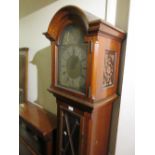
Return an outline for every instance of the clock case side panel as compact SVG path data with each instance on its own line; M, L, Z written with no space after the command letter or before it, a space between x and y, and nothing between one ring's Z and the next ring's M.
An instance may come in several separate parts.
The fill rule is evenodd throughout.
M92 63L90 77L91 75L90 84L90 96L92 103L100 102L100 101L118 96L117 93L118 77L119 69L120 55L122 43L125 38L125 34L109 27L108 25L104 25L104 29L102 28L103 24L100 22L95 23L97 24L92 25L90 24L88 37L91 38L92 45L91 60L91 65ZM105 69L106 69L105 64L105 57L107 53L111 56L111 54L114 58L113 63L112 69L113 67L113 81L111 85L104 86L103 84L104 78L103 80ZM108 33L107 31L108 28Z
M108 153L109 142L110 128L111 117L112 107L112 102L114 101L110 101L105 105L101 103L103 105L99 106L95 106L93 111L91 115L91 119L89 121L88 140L87 144L88 146L87 155L107 155Z
M97 84L96 89L96 100L99 100L107 98L111 96L117 95L118 76L118 72L119 68L120 57L121 43L113 39L111 39L107 37L99 37L100 46L99 47L98 62L98 66L100 66L97 71L97 77L98 79L96 80ZM113 58L113 62L107 62L109 58ZM107 72L112 72L111 74L109 73L109 76ZM111 82L109 84L109 79L111 79ZM109 66L107 65L108 63L109 65ZM111 78L110 77L111 75Z

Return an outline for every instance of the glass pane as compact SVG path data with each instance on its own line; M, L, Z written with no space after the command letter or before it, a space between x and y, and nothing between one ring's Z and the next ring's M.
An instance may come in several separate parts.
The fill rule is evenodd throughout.
M85 93L86 85L85 86L86 80L87 62L87 58L88 44L84 43L84 39L83 41L84 36L83 32L80 27L72 25L66 27L64 31L60 40L60 44L58 48L59 49L58 54L58 85L62 87L63 87L84 93Z
M63 138L62 143L61 150L63 154L64 155L79 155L80 141L80 117L77 117L76 115L68 113L69 112L64 112L63 115L64 113L63 121L63 125L62 129L63 127L62 140Z
M85 93L86 85L85 87L87 68L87 58L88 44L80 44L76 45L65 45L59 46L58 71L58 85L62 86L63 87L68 88Z

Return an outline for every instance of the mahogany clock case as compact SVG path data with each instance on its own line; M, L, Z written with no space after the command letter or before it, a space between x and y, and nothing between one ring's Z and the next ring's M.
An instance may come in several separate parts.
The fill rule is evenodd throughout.
M90 155L108 155L108 143L110 126L112 106L114 100L118 97L117 92L120 54L122 43L125 38L125 33L119 29L112 26L95 16L74 6L66 6L59 10L52 19L49 25L48 30L44 35L51 41L51 49L52 61L51 68L52 72L51 77L51 84L49 91L54 94L56 98L58 111L57 114L58 125L57 154L72 155L81 155L85 154ZM68 26L79 26L82 33L82 43L87 45L86 66L85 81L79 86L83 86L83 91L80 89L75 89L74 85L62 83L59 82L60 76L61 64L60 53L65 51L60 49L61 45L61 39ZM68 72L69 78L73 79L76 77L81 76L81 74L74 73L74 70L70 69ZM68 42L69 49L72 45L73 49L80 43L76 42L72 43L73 39ZM72 69L79 70L79 63L75 64ZM73 37L77 40L78 35L77 34ZM70 64L72 62L66 60L66 63ZM71 56L76 52L71 52ZM81 51L85 51L84 47ZM70 53L68 49L66 53ZM77 47L82 48L82 45Z

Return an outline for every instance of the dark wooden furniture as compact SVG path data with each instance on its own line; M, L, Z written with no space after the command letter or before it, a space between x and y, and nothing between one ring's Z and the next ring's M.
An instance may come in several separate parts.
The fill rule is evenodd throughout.
M48 31L44 35L51 41L52 67L51 84L49 91L55 95L57 103L58 115L58 127L57 150L57 155L108 155L108 146L111 116L112 106L114 102L118 97L117 91L118 81L118 76L120 57L121 46L126 34L118 29L108 24L91 14L73 6L66 6L57 12L49 24ZM86 54L86 57L81 55ZM84 65L82 61L85 61Z
M56 116L35 105L31 103L27 103L25 104L20 104L20 149L20 154L23 155L24 155L25 152L25 155L33 154L31 155L55 155L55 150L56 126Z
M28 101L27 100L27 93L28 77L28 51L29 49L25 47L24 48L20 48L19 51L19 101L20 103Z

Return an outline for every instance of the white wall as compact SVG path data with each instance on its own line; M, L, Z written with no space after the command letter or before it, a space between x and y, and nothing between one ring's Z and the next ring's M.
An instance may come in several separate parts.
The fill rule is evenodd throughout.
M124 72L123 83L121 99L120 110L119 119L117 136L116 147L115 155L134 155L135 153L135 142L134 140L135 136L134 129L135 131L134 116L134 90L135 68L135 48L132 44L134 41L134 37L133 39L134 33L133 34L134 25L132 20L134 15L131 8L129 24L128 37L126 51L125 65Z
M120 108L119 121L117 138L116 153L116 155L134 155L134 144L135 146L134 139L134 77L134 66L135 68L134 58L135 56L134 49L131 49L130 38L130 32L129 34L129 39L128 37L126 56L125 63L125 67L124 72L122 94Z
M116 16L117 2L119 0L107 0L106 4L107 2L106 6L107 5L106 7L105 20L110 23L114 25L115 25L116 20Z
M130 0L108 0L107 4L107 8L106 21L109 22L115 26L119 28L120 28L126 32L128 31L128 19ZM123 103L120 103L120 98L118 101L117 99L113 105L112 119L111 126L109 149L109 155L113 155L115 154L116 146L116 142L118 130L118 124L120 117L121 114L120 109L120 105ZM126 50L126 39L123 43L122 49L121 52L121 60L120 64L119 79L118 92L121 96L122 89L122 85L124 70L124 66ZM128 115L125 116L128 117Z
M63 0L59 0L29 15L25 17L20 19L20 39L19 43L20 47L29 47L30 50L29 55L29 61L32 61L34 56L36 52L50 45L49 41L41 34L44 32L46 32L50 21L57 10L66 5L75 5L92 13L102 18L104 18L105 14L105 0L69 0L65 1ZM29 64L29 75L28 80L29 78L28 85L28 99L32 102L34 102L37 98L37 73L36 66L30 63Z

